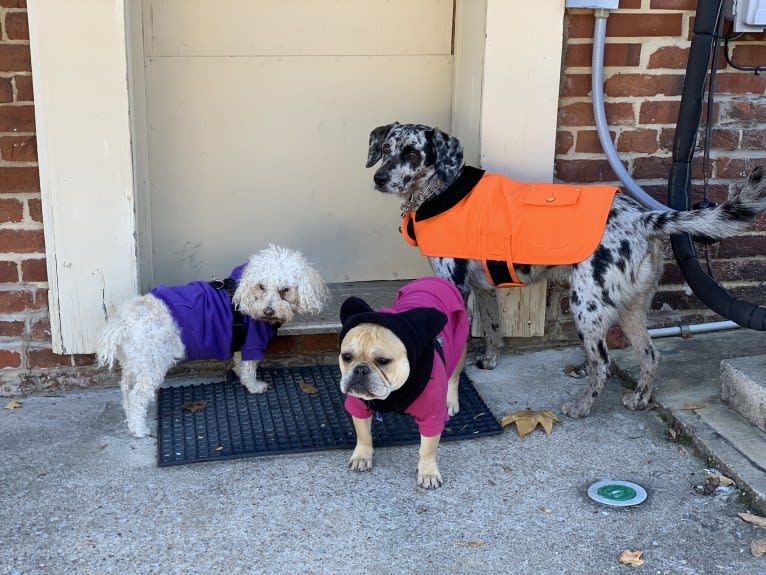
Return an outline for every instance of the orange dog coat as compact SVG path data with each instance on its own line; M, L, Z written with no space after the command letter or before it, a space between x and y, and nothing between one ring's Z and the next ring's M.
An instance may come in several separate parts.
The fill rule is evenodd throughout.
M489 280L498 287L523 287L513 268L513 263L549 265L571 264L584 260L594 252L602 236L614 194L620 191L615 186L526 183L516 182L498 174L487 174L482 170L466 166L455 182L444 192L424 202L417 211L405 212L400 230L407 243L418 246L423 255L481 260Z

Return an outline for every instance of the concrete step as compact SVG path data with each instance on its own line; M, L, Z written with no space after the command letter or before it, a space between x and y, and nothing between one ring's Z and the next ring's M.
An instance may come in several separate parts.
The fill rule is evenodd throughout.
M721 396L723 402L759 429L766 432L766 355L756 355L756 356L725 359L721 361L720 372Z

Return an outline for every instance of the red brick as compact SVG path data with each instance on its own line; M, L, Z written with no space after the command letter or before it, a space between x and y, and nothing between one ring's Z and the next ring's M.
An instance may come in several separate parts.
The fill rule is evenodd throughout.
M681 48L673 46L668 46L659 48L649 56L648 69L666 68L679 69L685 69L687 65L689 52L689 48Z
M37 161L37 145L35 136L32 135L28 136L18 136L0 137L0 156L4 161L31 162Z
M657 145L658 136L657 131L652 129L638 129L636 130L627 130L620 133L617 143L617 150L621 152L631 152L648 153L652 154L657 151L658 143Z
M592 39L594 28L594 18L592 13L569 13L567 20L567 34L569 38L585 38Z
M0 261L0 283L19 283L19 276L18 265L14 262L5 260L7 261Z
M636 9L641 8L641 0L620 0L618 6L621 9Z
M762 256L766 251L766 236L760 235L750 235L737 237L736 242L721 242L718 252L718 257L723 258Z
M739 130L731 129L715 129L714 127L711 137L711 143L714 149L736 150L739 146L739 139L740 134ZM700 142L704 144L704 131L702 131L700 135Z
M0 107L0 132L34 132L35 128L34 107L31 105L4 105Z
M42 222L42 203L40 199L29 199L28 202L29 211L31 219L36 222Z
M608 78L604 84L605 95L613 97L627 97L664 95L669 96L677 96L681 94L684 76L679 74L674 75L670 74L657 75L639 74L626 74L618 73Z
M632 176L636 179L653 179L662 178L667 179L672 161L672 158L668 157L649 156L636 158L633 163L633 169Z
M30 290L19 289L8 291L0 291L0 313L17 313L32 309L37 309L35 302L35 294Z
M0 103L8 103L13 101L13 87L10 78L0 78Z
M16 102L29 102L33 101L33 84L31 75L14 75L14 82L16 89Z
M26 0L0 0L0 7L13 8L26 8Z
M730 94L741 95L749 93L756 94L763 94L766 90L766 77L762 75L758 75L741 73L718 73L716 81L716 94Z
M675 138L675 127L670 128L662 128L660 131L659 141L660 149L668 150L672 150L674 138Z
M741 100L728 103L725 109L724 114L731 120L736 120L749 122L753 121L758 122L766 122L766 104L759 103L761 101Z
M569 131L558 131L556 137L556 145L555 154L559 155L563 155L568 153L571 149L573 145L574 141L574 135Z
M70 356L74 365L77 367L95 366L97 362L95 354L75 354Z
M755 150L766 150L766 132L762 127L757 129L746 129L742 131L742 141L741 145L742 149Z
M580 130L577 135L575 151L579 153L603 153L603 148L596 130ZM614 142L615 136L615 132L610 131L610 137Z
M560 97L585 97L590 95L591 89L591 74L567 74L563 76L560 88Z
M37 167L0 167L0 194L5 193L19 193L17 192L28 193L33 192L40 193L40 188L38 171Z
M593 126L595 121L591 102L580 102L561 106L559 112L559 126L567 127L572 126ZM606 103L605 110L608 123L612 126L619 125L633 125L634 119L633 106L628 103Z
M560 159L555 162L555 177L564 182L576 183L593 182L609 182L617 179L612 169L607 160L564 160Z
M680 102L676 101L647 101L640 104L639 120L639 124L675 124L677 121Z
M0 44L0 70L10 72L31 72L31 62L29 45L19 44Z
M668 36L677 37L682 34L683 14L631 13L618 12L611 13L607 23L607 36L612 37L657 37Z
M697 0L652 0L650 6L651 9L664 10L696 10Z
M0 229L0 246L3 246L3 250L9 253L41 253L45 251L45 246L43 233L42 229L35 230L17 229Z
M724 157L714 160L715 172L717 178L728 178L745 179L750 173L755 166L764 164L764 159L746 158L747 159L737 158L727 158Z
M11 350L4 349L0 349L0 368L21 368L21 356L19 352Z
M7 223L12 222L17 223L22 221L23 217L23 205L21 201L14 199L4 199L0 198L0 223Z
M604 54L604 67L621 67L638 66L640 63L641 49L641 44L631 43L621 43L609 43L605 45ZM567 67L592 67L592 43L578 44L569 45L566 52L565 61Z
M21 261L21 281L26 282L47 282L48 280L47 274L46 259L29 259Z
M5 20L5 28L8 39L13 40L29 40L29 32L27 14L24 12L7 12Z
M33 340L51 342L51 326L48 318L44 318L36 321L31 325L30 334Z
M748 42L747 43L737 44L731 51L730 55L732 60L737 66L748 67L755 67L753 66L763 67L766 60L766 45Z
M45 368L68 367L72 367L72 361L71 356L55 354L51 349L32 349L27 352L27 360L29 368Z
M24 322L20 321L0 321L0 337L12 337L19 338L23 336L24 332Z

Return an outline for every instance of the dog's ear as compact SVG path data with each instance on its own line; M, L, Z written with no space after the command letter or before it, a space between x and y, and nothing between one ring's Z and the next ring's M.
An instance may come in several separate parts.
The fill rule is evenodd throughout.
M395 122L392 124L379 126L372 130L369 137L369 146L366 167L370 168L380 160L382 156L382 148L383 142L387 136L391 128L399 124Z
M340 310L340 319L342 324L345 324L349 318L360 313L373 312L372 308L362 299L354 296L351 296L344 301Z
M319 272L310 265L306 264L302 274L299 276L298 291L298 311L302 313L307 313L316 314L321 312L326 302L329 298L329 291L323 278Z
M427 161L432 160L437 176L443 183L449 184L453 182L463 164L463 147L459 140L436 128L434 128L426 131L426 138L430 148L431 154L427 154Z
M398 314L413 326L419 337L425 337L428 342L437 336L448 322L446 314L433 308L415 308Z

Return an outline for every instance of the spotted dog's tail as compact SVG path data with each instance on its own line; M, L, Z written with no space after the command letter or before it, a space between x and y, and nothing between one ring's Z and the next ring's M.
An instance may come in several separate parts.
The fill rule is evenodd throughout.
M689 211L667 212L654 211L645 213L641 218L641 222L644 226L648 236L664 236L682 233L687 233L699 238L714 240L720 239L734 235L746 227L749 218L766 211L766 180L763 167L756 167L751 173L745 186L737 193L725 202L714 208L706 208Z

